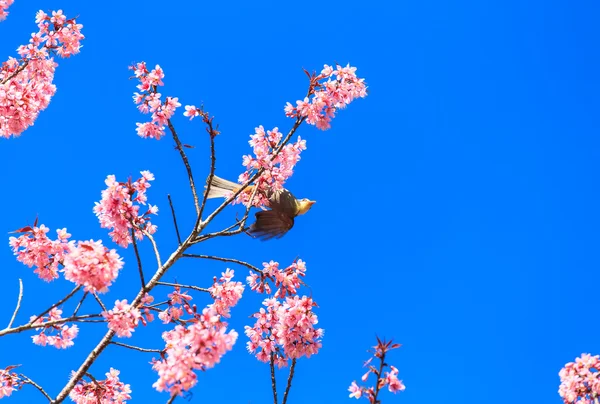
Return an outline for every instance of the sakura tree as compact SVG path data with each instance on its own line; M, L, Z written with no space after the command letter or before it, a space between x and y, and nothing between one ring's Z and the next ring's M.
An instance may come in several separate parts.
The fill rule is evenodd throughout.
M17 260L32 269L42 282L69 282L74 285L67 295L32 314L22 315L20 308L24 295L22 281L17 302L7 327L0 330L0 337L18 333L29 334L34 344L53 349L66 349L77 343L77 337L96 322L107 328L106 332L82 363L74 363L71 378L62 386L41 386L25 374L29 364L0 364L0 398L11 396L26 385L36 388L47 402L60 403L68 398L77 403L123 403L135 397L130 385L120 379L118 357L110 369L98 369L93 365L109 345L154 354L150 365L157 375L152 386L170 402L189 393L198 382L199 371L207 371L217 365L226 353L236 348L240 334L228 325L232 307L238 304L245 291L264 295L262 307L256 309L244 331L247 350L270 367L273 402L286 404L290 393L295 370L300 359L318 354L323 342L324 330L319 326L316 303L306 285L307 264L298 256L283 266L273 260L257 265L241 259L196 253L195 248L208 240L252 233L251 211L276 212L259 234L281 238L293 225L293 218L309 210L313 201L291 200L298 210L287 216L277 209L283 195L287 195L286 185L308 144L296 133L304 125L313 125L322 130L328 130L334 117L356 99L368 95L365 80L357 76L355 67L340 64L326 65L317 73L304 70L308 80L306 94L293 104L288 102L283 109L291 124L287 129L257 127L249 141L252 151L241 159L243 165L236 183L216 177L216 153L219 128L214 117L202 107L181 104L178 97L162 95L165 73L159 65L150 68L144 61L129 67L138 83L132 99L140 112L151 117L136 125L140 141L157 141L170 136L185 168L195 219L190 230L178 223L176 208L169 197L169 208L162 207L172 218L177 237L177 248L167 252L153 237L159 229L152 219L159 213L159 205L150 203L149 191L155 178L149 167L140 171L139 178L119 178L109 173L93 210L110 241L74 238L65 228L51 230L38 219L13 231L8 242ZM67 58L80 52L83 26L60 10L47 13L39 10L35 19L38 30L32 34L28 44L18 47L19 58L9 58L0 69L0 136L6 138L21 136L49 104L56 91L53 81L58 57ZM396 367L387 364L386 353L400 345L378 340L375 350L378 368L369 364L363 382L371 372L377 378L374 387L359 387L354 381L349 389L351 398L365 397L372 403L380 403L379 393L386 387L394 393L404 389ZM185 130L175 128L177 113L205 125L210 158L207 177L199 180L183 139ZM202 286L184 282L166 282L163 277L182 258L223 262L223 272L214 278L212 285ZM144 348L121 342L136 333L153 331L149 324L158 320L171 328L162 334L164 347ZM119 274L124 270L137 271L140 282L131 286L130 294L110 304L101 298L119 279ZM219 216L231 215L228 206L242 204L245 213L225 228L209 232L206 228ZM153 252L152 263L140 252L139 243L150 243ZM277 383L275 367L289 369L286 383ZM136 262L125 262L118 250L134 249ZM12 0L0 1L0 20L5 18ZM95 301L97 309L86 314L82 308L88 300ZM209 209L206 202L212 198L224 198L216 208ZM164 301L154 301L166 289ZM248 274L236 279L236 271Z

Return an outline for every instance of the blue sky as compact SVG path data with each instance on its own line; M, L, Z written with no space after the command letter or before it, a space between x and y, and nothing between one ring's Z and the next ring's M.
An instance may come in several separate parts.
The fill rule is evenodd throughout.
M81 55L59 62L55 82L59 90L48 108L21 138L1 141L2 233L33 223L36 216L51 229L67 227L75 239L100 239L112 245L91 210L109 173L121 179L147 169L157 175L148 197L161 208L157 238L164 256L176 245L166 195L172 194L182 226L191 225L193 211L183 168L169 138L158 141L140 139L134 124L144 120L130 100L135 87L126 66L141 59L166 71L164 94L178 97L183 104L203 104L219 124L217 174L232 179L242 171L241 156L250 150L246 140L256 126L290 128L282 106L303 96L307 84L302 68L316 70L326 63L351 63L368 82L370 94L339 113L328 133L304 126L299 133L309 144L288 186L297 196L317 199L317 205L283 239L262 243L245 236L205 243L194 251L243 259L256 264L272 259L288 265L298 255L308 263L307 277L325 336L320 354L299 362L289 404L348 402L346 387L363 374L362 363L377 334L404 344L390 357L408 388L397 396L383 394L383 403L558 403L558 370L582 352L600 353L596 313L600 234L598 172L600 157L600 61L597 50L599 6L592 1L398 2L291 3L285 2L85 2L70 0L16 1L0 28L0 54L8 56L30 37L35 11L62 8L68 16L79 15L86 37ZM74 347L64 352L32 345L23 334L0 339L0 366L22 364L22 370L55 395L105 331L104 325L83 327ZM201 374L192 402L262 403L271 401L268 368L246 353L244 335L216 368ZM67 293L73 285L63 280L46 285L14 259L6 241L0 252L4 280L0 285L1 322L8 323L16 298L19 277L25 282L25 295L18 324ZM109 347L91 370L99 377L113 365L133 390L133 402L165 403L167 396L150 388L156 377L150 366L151 355ZM179 115L173 120L184 142L197 146L188 152L198 179L208 173L208 142L202 126ZM164 279L208 286L226 265L182 260ZM138 282L132 250L118 249L127 264L105 301L134 297L130 284ZM249 293L233 311L231 326L240 332L260 303L260 296ZM138 329L130 343L160 348L160 324ZM28 387L5 402L20 403L42 402L38 393ZM141 246L148 272L154 263L148 243ZM228 224L238 210L231 208L217 224ZM206 295L195 298L197 305L209 303Z

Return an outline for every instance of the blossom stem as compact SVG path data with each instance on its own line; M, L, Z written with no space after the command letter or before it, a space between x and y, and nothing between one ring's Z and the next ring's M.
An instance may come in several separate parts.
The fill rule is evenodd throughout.
M181 142L178 137L177 133L170 119L166 121L176 144L176 147L180 154L186 169L191 190L197 215L198 217L200 214L200 209L199 200L193 176L191 167L186 154L185 153Z

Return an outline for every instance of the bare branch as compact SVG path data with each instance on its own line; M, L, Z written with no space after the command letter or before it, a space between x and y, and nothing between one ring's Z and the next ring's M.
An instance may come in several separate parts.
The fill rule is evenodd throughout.
M80 308L87 296L88 296L89 292L84 292L84 293L81 299L75 309L72 315L72 317L76 316Z
M173 283L161 282L157 282L157 285L168 286L173 287L177 287L195 290L198 291L210 293L209 289L203 288L196 286L179 284Z
M204 193L202 202L198 216L197 222L196 229L202 220L202 215L207 201L211 186L211 184L215 174L216 159L215 144L215 138L218 132L213 129L212 119L206 112L203 117L204 121L208 126L207 131L209 134L210 139L211 161L210 171Z
M274 354L272 351L270 358L270 363L271 379L273 395L274 400L274 404L278 404L277 393L274 362Z
M153 248L157 262L158 267L159 269L163 266L161 260L157 245L152 235L145 230L141 230L144 234L150 241L153 247ZM143 289L144 292L147 289Z
M180 141L173 125L170 120L166 121L171 132L176 145L177 150L180 152L181 157L186 169L191 190L193 197L194 203L196 210L197 216L200 216L200 209L199 200L193 176L191 167L186 154L185 153L181 141Z
M65 297L54 304L35 318L29 322L29 325L33 323L56 307L64 303L74 295L81 287L82 286L77 286L68 294ZM1 332L0 330L0 335L2 335L2 331L4 331L3 329Z
M23 296L23 284L22 279L19 279L19 292L17 304L13 314L7 328L11 328L17 315L20 308Z
M283 399L282 404L286 404L288 395L291 388L291 385L294 374L296 362L296 358L295 358L291 360L293 361L292 362L286 388Z
M135 231L132 227L131 232L132 243L133 245L135 254L138 265L138 270L141 282L142 288L142 290L145 286L145 283L142 265L142 262L139 253L135 236Z
M173 394L169 399L166 404L172 404L175 400L177 398L177 394Z
M91 314L89 315L75 316L67 318L63 318L58 320L53 320L45 322L41 324L34 324L30 323L22 325L17 327L0 330L0 337L10 334L18 333L26 330L38 328L42 328L46 326L50 326L70 322L105 322L105 320L93 321L87 319L101 317L101 314Z
M171 211L174 223L174 225L178 241L178 244L181 245L182 243L179 230L178 228L177 221L174 208L170 194L167 194Z
M206 259L215 260L223 262L229 262L238 264L246 267L260 274L262 274L261 270L255 266L244 261L229 258L225 258L216 256L205 255L193 254L182 254L183 257L190 258Z
M158 349L151 349L143 348L118 342L114 341L110 341L110 345L111 344L142 352L151 353L159 353L159 355L162 351Z
M92 295L98 303L104 312L105 312L109 311L107 309L99 297L96 293L92 293Z
M52 402L52 399L49 394L45 392L43 388L28 377L23 374L19 374L19 376L23 381L25 384L29 384L36 388L37 389L47 398L49 402Z

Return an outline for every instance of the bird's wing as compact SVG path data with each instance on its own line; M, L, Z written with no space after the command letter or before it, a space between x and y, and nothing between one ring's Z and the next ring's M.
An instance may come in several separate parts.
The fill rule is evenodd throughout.
M295 217L298 213L298 204L296 199L292 193L286 189L280 191L272 192L268 195L269 201L269 207L274 210L282 212L287 216L291 217Z
M261 239L262 241L274 238L280 238L294 226L294 219L283 212L278 210L269 210L267 211L260 211L255 214L256 220L249 229L249 233L252 237Z

